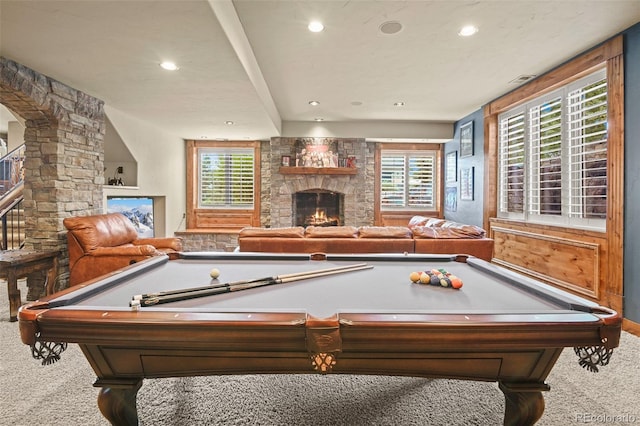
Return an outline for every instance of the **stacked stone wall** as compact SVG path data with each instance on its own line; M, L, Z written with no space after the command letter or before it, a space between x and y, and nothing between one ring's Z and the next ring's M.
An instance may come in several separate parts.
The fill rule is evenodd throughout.
M104 110L102 101L8 59L0 56L0 103L25 120L25 141L24 184L25 248L37 250L60 250L64 253L59 260L60 267L57 288L65 288L68 281L68 256L64 239L66 234L62 220L70 216L99 214L103 212L102 186L104 182L104 149L103 145L105 126Z
M375 172L374 163L375 145L367 142L361 138L329 138L337 143L338 154L342 158L355 157L357 171L356 175L294 174L281 174L279 170L281 165L281 157L287 155L295 158L295 146L298 138L280 137L273 137L270 142L270 149L262 149L262 164L269 167L263 167L261 187L263 192L262 199L270 199L269 204L261 204L261 226L280 227L286 227L293 226L293 196L296 192L316 189L320 189L344 194L344 224L351 226L365 226L372 225L374 221L374 198Z

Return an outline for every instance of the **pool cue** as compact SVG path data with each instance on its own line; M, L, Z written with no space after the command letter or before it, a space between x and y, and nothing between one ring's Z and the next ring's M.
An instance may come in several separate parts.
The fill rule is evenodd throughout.
M152 298L197 291L214 289L215 288L225 288L231 286L256 282L263 282L267 280L273 280L289 278L327 272L348 270L366 265L366 263L360 263L358 264L349 265L338 267L330 268L314 271L308 271L261 278L248 280L241 280L233 282L216 284L204 286L182 289L143 294L133 296L132 300L140 300L148 298Z
M331 268L320 270L295 273L257 279L240 281L212 286L207 286L189 289L160 292L154 294L142 295L146 297L134 296L131 302L139 302L140 306L150 306L184 300L244 290L277 284L286 283L336 274L374 268L372 266L365 263L346 266Z

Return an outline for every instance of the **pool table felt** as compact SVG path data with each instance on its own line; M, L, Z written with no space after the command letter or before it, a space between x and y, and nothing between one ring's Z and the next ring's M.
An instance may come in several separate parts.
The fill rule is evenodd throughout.
M438 313L507 314L560 313L567 309L550 301L503 282L482 271L463 263L450 261L434 262L420 261L414 262L372 261L373 268L330 276L183 301L144 308L140 310L188 310L192 312L304 312L321 319L342 312L401 313ZM362 262L358 261L313 261L225 260L173 260L110 288L105 288L97 294L77 303L72 309L93 309L128 310L132 296L145 293L195 287L304 271L317 270ZM437 286L412 283L409 278L410 272L427 269L443 268L462 279L464 284L459 290ZM220 277L216 280L209 278L209 272L213 267L220 270Z

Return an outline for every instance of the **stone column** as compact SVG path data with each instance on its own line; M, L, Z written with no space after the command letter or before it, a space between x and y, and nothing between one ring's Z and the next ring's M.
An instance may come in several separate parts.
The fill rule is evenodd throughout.
M103 144L105 127L104 102L8 59L0 56L0 102L25 120L26 129L24 137L26 150L24 165L24 182L25 248L39 250L62 250L63 254L59 260L59 273L57 289L66 287L68 280L68 257L63 219L70 216L98 214L103 212L104 156Z

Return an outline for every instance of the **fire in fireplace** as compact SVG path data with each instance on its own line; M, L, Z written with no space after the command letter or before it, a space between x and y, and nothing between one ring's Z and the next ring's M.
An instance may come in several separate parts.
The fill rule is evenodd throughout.
M295 221L295 226L337 226L342 224L344 216L343 206L344 194L318 189L314 189L295 193L293 199L293 209Z

